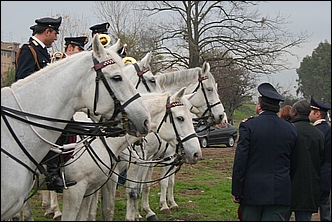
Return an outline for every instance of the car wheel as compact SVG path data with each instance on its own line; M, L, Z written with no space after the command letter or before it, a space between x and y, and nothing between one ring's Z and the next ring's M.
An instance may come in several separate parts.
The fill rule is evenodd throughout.
M208 147L208 143L207 138L203 137L203 139L202 137L200 141L201 143L201 147L205 148Z
M229 147L233 147L235 144L234 138L233 137L229 137L227 146Z

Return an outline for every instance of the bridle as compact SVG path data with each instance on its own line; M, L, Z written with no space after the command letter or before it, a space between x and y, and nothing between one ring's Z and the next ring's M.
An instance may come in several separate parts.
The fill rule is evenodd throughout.
M96 85L95 89L94 106L93 111L94 115L99 116L96 112L99 95L99 79L100 81L101 79L104 84L110 95L114 101L114 112L110 120L114 120L119 113L121 112L123 117L125 117L126 113L124 108L133 101L139 98L140 94L138 93L136 94L122 105L121 104L120 102L116 97L114 93L110 87L101 69L107 66L115 63L113 59L109 59L103 62L99 63L99 62L92 54L92 58L94 63L94 67L93 67L96 72Z
M139 78L138 82L137 83L135 88L137 89L141 81L142 81L142 82L146 88L148 92L152 92L151 91L146 81L146 80L143 75L147 72L150 71L150 68L146 68L142 70L141 71L137 63L135 63L133 64L137 73L137 75Z
M213 119L212 110L213 107L217 105L221 104L221 102L220 100L217 102L211 105L210 104L207 97L205 89L203 83L204 80L208 79L208 76L201 76L201 71L199 71L198 84L194 91L191 93L197 92L199 88L200 87L201 87L207 107L205 111L203 113L201 117L195 118L193 119L196 121L201 122L203 121L206 126L207 120L208 119L210 118ZM192 106L191 109L193 108ZM209 115L206 115L207 114Z
M166 112L157 130L157 133L159 133L159 131L163 123L167 121L167 117L169 116L170 121L173 127L174 131L176 135L177 142L178 142L176 146L176 153L180 153L179 152L181 148L181 155L184 155L183 149L184 151L183 144L184 142L192 138L198 137L196 133L193 133L187 136L183 139L180 137L176 128L174 120L172 113L171 108L179 106L183 106L183 104L179 102L174 102L170 103L170 97L168 97L167 100L166 108Z

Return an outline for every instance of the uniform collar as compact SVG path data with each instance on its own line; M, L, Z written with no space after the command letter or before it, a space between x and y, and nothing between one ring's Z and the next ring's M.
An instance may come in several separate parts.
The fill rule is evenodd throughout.
M320 124L325 121L326 123L326 120L324 119L318 119L320 120L316 120L313 125L315 126L319 124Z
M45 48L45 44L38 39L37 37L33 36L31 37L38 42L42 47L43 48Z

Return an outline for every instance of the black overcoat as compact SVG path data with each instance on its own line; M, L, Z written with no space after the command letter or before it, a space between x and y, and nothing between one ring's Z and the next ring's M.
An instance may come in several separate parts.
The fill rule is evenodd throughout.
M292 180L292 198L291 211L304 211L313 213L318 212L319 203L320 195L320 179L323 150L324 150L324 137L323 133L312 125L310 123L308 118L300 118L292 120L298 131L298 141L295 149L294 158L296 159L297 165L294 172L294 176Z

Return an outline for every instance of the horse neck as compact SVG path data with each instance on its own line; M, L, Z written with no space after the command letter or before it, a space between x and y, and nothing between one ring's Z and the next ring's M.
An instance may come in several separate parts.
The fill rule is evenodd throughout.
M150 122L152 132L156 132L157 130L158 125L162 120L165 114L166 110L166 106L168 95L169 94L161 93L143 93L145 94L141 94L141 96L149 111L151 118L151 124Z
M81 86L80 81L83 77L82 72L78 72L78 67L72 66L68 66L69 62L71 62L70 57L58 62L59 63L54 63L31 75L20 81L13 84L12 88L18 103L22 108L23 111L44 115L56 118L70 119L75 112L74 106L83 106L78 104L80 100L78 97L81 91ZM79 70L88 70L89 63L81 61ZM89 81L93 81L92 75ZM87 67L81 67L85 65Z
M162 89L165 91L175 92L179 90L184 87L198 83L198 75L201 68L191 68L193 69L189 69L172 72L160 74L156 76L156 78Z
M158 157L162 154L167 150L165 145L163 145L164 142L164 144L168 143L164 141L164 140L154 133L149 133L144 139L145 142L144 143L145 151L147 156L151 156ZM172 148L174 147L170 146L172 150ZM173 152L175 151L170 151Z
M109 137L105 140L107 140L107 143L110 147L115 155L118 156L120 155L122 151L123 151L130 145L134 143L139 140L140 140L140 137L130 136L132 135L126 134L125 136L119 137Z

